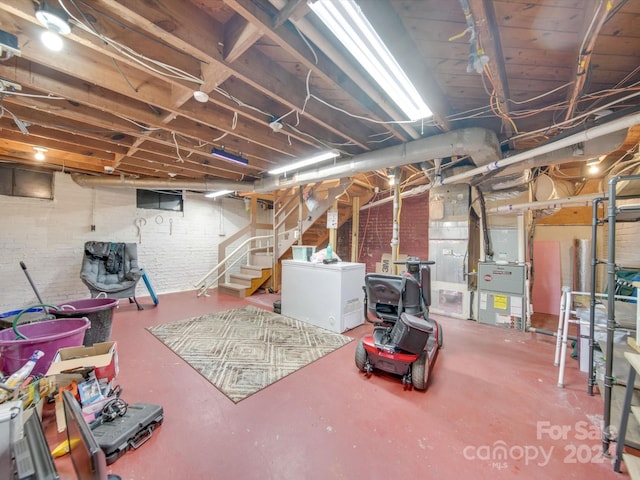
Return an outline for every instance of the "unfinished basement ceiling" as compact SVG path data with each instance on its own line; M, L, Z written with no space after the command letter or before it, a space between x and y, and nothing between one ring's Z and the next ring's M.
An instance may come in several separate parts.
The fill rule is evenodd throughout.
M3 80L0 157L3 161L94 175L177 182L237 182L240 189L267 176L265 171L334 147L342 153L337 164L367 153L457 130L479 127L495 132L504 155L513 155L596 122L640 106L640 1L563 0L513 1L468 0L360 0L360 6L434 113L432 118L410 123L317 19L304 0L115 1L65 0L48 2L69 12L71 29L61 52L52 53L39 40L44 29L35 16L35 2L6 0L0 5L0 29L17 36L20 55L2 56L0 76ZM640 129L632 126L625 140L605 160L610 173L636 160ZM414 173L414 183L430 181L419 169L433 170L434 159L425 154L424 162L408 164L405 178ZM249 160L247 166L210 155L214 147ZM577 157L575 162L549 168L569 168L579 176L586 158ZM474 160L454 156L441 159L444 169ZM34 161L34 146L47 149L45 162ZM208 94L206 103L194 100L194 90ZM374 184L383 175L358 174Z

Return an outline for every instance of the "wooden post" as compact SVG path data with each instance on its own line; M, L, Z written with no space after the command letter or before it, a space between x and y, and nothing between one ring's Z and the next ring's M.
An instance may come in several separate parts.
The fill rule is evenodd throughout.
M360 223L359 214L360 204L359 197L354 197L352 203L352 231L351 238L352 242L351 249L351 262L358 262L359 231L359 221Z

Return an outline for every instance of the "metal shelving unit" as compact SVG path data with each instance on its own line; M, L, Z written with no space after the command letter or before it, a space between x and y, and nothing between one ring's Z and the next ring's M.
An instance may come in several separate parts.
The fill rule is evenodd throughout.
M618 427L611 429L611 418L612 392L614 385L613 369L614 347L614 334L616 326L615 315L615 305L616 273L620 267L615 264L616 222L640 221L640 204L626 205L617 206L616 189L618 182L640 180L640 175L632 175L623 177L617 176L610 179L608 197L593 200L592 244L592 267L590 313L589 368L588 388L589 394L593 396L593 386L596 382L593 364L595 318L595 299L596 267L601 264L607 264L607 329L605 353L604 396L604 406L602 444L602 450L607 454L611 441L617 440L612 432ZM606 261L597 259L597 226L602 224L608 222L608 253ZM606 219L598 219L598 207L604 200L608 200L607 215Z

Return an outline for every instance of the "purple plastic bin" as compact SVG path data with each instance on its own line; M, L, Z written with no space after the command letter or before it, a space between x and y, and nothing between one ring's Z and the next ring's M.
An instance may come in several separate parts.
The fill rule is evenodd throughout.
M90 329L86 331L85 336L82 344L89 347L95 343L105 342L110 340L113 311L118 304L118 299L110 298L90 298L88 299L75 300L56 305L62 310L50 312L57 318L80 317L80 316L88 318L91 325Z
M16 371L27 362L35 350L40 350L45 354L37 362L32 372L34 374L45 374L49 368L58 349L82 345L85 332L90 326L88 318L67 318L42 321L18 326L20 333L28 339L16 339L16 335L12 328L8 328L0 331L0 370L7 375Z

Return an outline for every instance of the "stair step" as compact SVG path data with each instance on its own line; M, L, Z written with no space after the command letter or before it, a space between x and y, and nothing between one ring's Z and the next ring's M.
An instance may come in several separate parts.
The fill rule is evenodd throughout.
M640 480L640 457L627 453L623 453L623 459L629 474L630 478L633 480Z
M250 274L255 272L255 276L259 277L262 276L262 271L271 267L267 267L252 265L246 264L248 265L242 265L240 268L240 272L244 274Z
M229 276L230 283L238 284L243 285L246 287L251 287L253 279L260 278L260 276L256 275L240 273L234 273Z
M222 283L218 285L218 291L225 294L242 298L246 298L246 292L247 286L235 283L228 282Z

